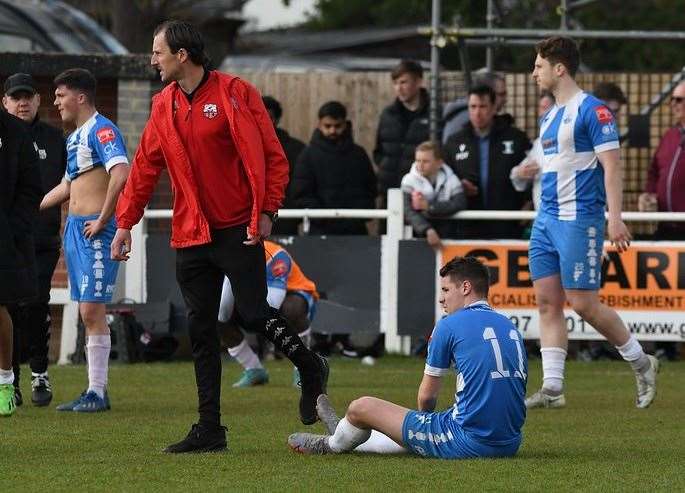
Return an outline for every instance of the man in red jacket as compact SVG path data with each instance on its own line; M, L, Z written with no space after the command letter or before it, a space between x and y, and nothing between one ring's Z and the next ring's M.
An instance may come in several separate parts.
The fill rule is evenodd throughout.
M187 22L167 21L155 29L151 63L168 86L153 99L150 117L135 155L129 180L119 199L116 214L118 228L111 249L112 259L127 260L131 247L130 229L140 220L161 172L166 166L174 192L171 246L177 249L176 276L188 310L188 326L192 347L199 403L199 422L193 426L185 439L166 448L169 453L200 452L226 449L225 428L220 425L220 396L221 374L220 346L216 323L224 274L231 280L237 312L245 328L262 333L299 368L302 379L300 415L303 424L313 424L317 419L315 406L318 395L324 394L329 370L326 361L308 350L291 327L266 301L263 239L269 235L288 181L288 164L260 95L253 86L233 76L206 69L208 63L201 34Z

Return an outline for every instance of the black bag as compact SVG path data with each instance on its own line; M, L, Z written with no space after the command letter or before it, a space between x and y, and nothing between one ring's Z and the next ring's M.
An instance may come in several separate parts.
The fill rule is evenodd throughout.
M167 361L171 359L178 346L178 341L170 334L169 327L170 312L171 308L168 302L142 304L128 303L118 303L107 307L107 322L110 329L112 348L110 354L110 360L125 363L160 361ZM78 364L85 362L85 328L81 320L79 320L76 349L70 358L73 363Z

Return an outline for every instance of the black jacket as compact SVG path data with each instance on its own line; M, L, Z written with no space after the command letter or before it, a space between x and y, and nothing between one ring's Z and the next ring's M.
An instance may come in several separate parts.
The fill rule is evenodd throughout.
M414 112L409 112L398 99L383 110L380 116L374 153L374 159L379 169L378 176L379 192L384 196L389 188L399 188L402 177L408 173L414 160L415 147L425 141L429 140L429 97L426 89L421 89L419 108Z
M60 183L64 175L66 167L66 146L62 130L47 124L37 118L29 128L38 151L40 171L43 196ZM36 251L60 249L61 207L57 206L40 212L36 226L35 233Z
M286 131L280 128L276 128L276 133L280 143L284 151L289 164L289 182L286 190L286 194L282 208L294 208L292 194L292 185L295 165L299 156L305 148L305 144L301 141L293 137Z
M292 186L294 204L300 208L352 208L371 209L375 208L376 178L370 161L364 149L354 143L349 129L337 142L326 139L317 128L297 161ZM310 232L316 234L367 234L364 220L337 220L312 220Z
M37 273L33 240L34 223L38 212L38 207L42 198L38 165L38 158L28 127L20 120L0 110L0 304L10 304L30 300L37 295Z
M519 210L530 197L529 193L516 192L510 180L510 170L523 160L531 145L526 133L509 124L509 119L496 117L489 138L489 168L487 184L487 204L481 189L476 197L467 197L467 210ZM463 130L450 137L445 145L445 159L461 180L467 179L480 188L482 181L480 175L480 153L479 140L472 126L470 122ZM496 239L501 238L520 238L523 230L518 221L465 221L461 228L466 238Z

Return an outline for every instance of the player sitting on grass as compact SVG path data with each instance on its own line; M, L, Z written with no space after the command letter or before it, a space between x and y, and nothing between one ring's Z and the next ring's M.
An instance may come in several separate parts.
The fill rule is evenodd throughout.
M513 456L520 447L526 411L524 401L527 373L527 359L520 334L507 317L497 313L486 303L489 283L488 269L474 257L455 257L440 270L441 282L440 304L448 315L437 324L431 336L423 379L418 390L418 412L374 397L361 397L351 403L345 416L339 423L326 395L318 396L317 413L332 435L292 434L287 443L295 451L311 454L341 453L351 451L368 440L375 429L412 452L424 456L452 459ZM442 379L450 370L452 364L457 372L457 386L454 405L445 411L435 412ZM369 447L365 451L383 452Z
M305 276L298 265L283 247L270 241L264 241L266 260L267 303L274 308L290 323L304 343L308 345L310 331L309 327L316 310L316 304L319 297L314 283ZM268 383L269 376L258 357L248 344L239 326L240 319L235 312L233 292L229 278L225 277L222 289L218 320L218 328L228 345L228 352L245 369L233 387L248 387ZM294 385L299 386L300 382L299 372L294 368Z

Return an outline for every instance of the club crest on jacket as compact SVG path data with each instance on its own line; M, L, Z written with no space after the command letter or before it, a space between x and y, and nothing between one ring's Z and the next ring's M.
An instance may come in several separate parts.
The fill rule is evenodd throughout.
M206 104L205 104L203 109L203 113L206 118L211 119L215 118L218 114L217 104L208 103Z

